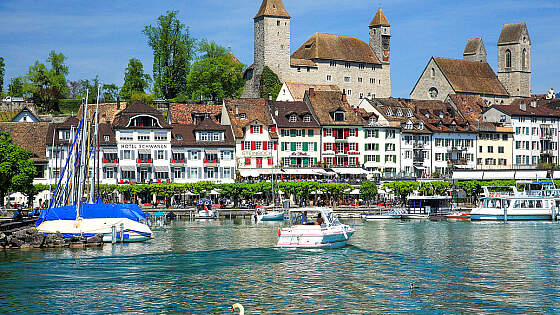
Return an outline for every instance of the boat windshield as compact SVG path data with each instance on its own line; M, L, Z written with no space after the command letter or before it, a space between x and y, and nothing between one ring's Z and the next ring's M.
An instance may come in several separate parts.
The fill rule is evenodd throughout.
M503 209L505 205L505 207L509 207L511 200L506 199L492 198L485 198L487 199L483 199L483 203L482 207L485 208L492 208Z
M544 208L548 208L549 204L549 200L542 200L538 199L534 200L530 199L525 200L521 199L523 200L515 200L513 207L513 208L530 209L540 208L540 209Z

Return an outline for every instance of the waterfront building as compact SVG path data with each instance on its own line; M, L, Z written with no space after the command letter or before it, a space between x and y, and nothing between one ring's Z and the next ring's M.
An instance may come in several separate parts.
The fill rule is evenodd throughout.
M303 101L304 99L305 92L312 88L316 91L341 91L336 85L318 84L308 84L292 82L285 82L282 87L278 95L276 101L286 101L290 102L297 101Z
M243 93L243 97L254 98L259 96L260 78L265 65L277 74L281 82L300 82L306 84L320 85L324 84L335 85L346 94L349 102L355 106L363 97L389 97L391 93L390 64L390 53L391 27L383 11L379 9L369 25L369 44L355 37L329 34L317 32L291 54L291 18L281 0L263 0L260 8L254 19L254 63L248 67L244 75L246 86Z
M304 98L309 107L319 123L321 128L321 160L325 166L348 166L357 167L362 165L364 161L360 159L363 148L363 123L362 119L348 103L345 93L333 91L316 91L312 88L306 92Z
M318 166L318 162L320 162L321 129L319 123L309 107L308 104L302 101L290 102L277 102L269 102L270 109L277 127L279 138L279 148L278 152L280 164L283 168L306 168Z
M235 138L236 146L236 167L240 172L241 176L247 175L256 177L263 174L267 174L271 173L271 169L278 167L278 135L275 122L270 111L267 100L263 99L226 99L223 104L222 111L222 124L231 127Z
M62 122L48 124L46 135L41 136L45 138L46 146L42 147L42 150L45 150L45 155L48 161L47 166L47 171L45 175L48 183L54 185L56 184L70 152L72 141L79 124L78 118L74 116L69 116Z
M559 137L558 132L560 128L560 101L556 100L536 99L517 99L510 105L494 105L488 108L483 115L483 121L498 124L513 128L513 143L512 148L513 164L517 168L522 167L533 168L542 163L558 164L559 149L558 144Z

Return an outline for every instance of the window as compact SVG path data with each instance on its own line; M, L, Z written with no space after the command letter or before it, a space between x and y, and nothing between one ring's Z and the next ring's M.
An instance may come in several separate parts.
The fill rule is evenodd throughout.
M359 99L363 99L364 97L364 93L359 93Z
M482 153L483 151L483 147L481 146L479 146L479 152Z
M431 78L435 78L435 68L431 68Z
M245 158L244 165L246 166L250 166L251 164L251 158Z
M198 168L191 168L190 171L190 178L198 178Z
M150 135L148 134L139 134L138 137L138 141L149 141L150 139Z
M336 67L336 61L331 60L330 62L330 66L332 67Z
M123 159L130 160L132 158L131 151L132 150L123 150L122 153Z
M296 151L302 151L302 143L300 142L296 142Z
M324 144L325 148L325 151L332 151L333 149L333 144L331 143L326 143Z
M334 119L335 121L340 122L345 121L345 117L344 112L340 111L339 112L335 112L334 115Z
M200 160L200 151L191 151L191 160Z
M351 63L349 62L345 62L345 68L350 68L351 67Z
M386 143L385 146L385 151L395 151L395 144L393 143Z
M167 133L161 132L156 132L154 137L155 141L167 141Z
M297 115L295 114L291 114L289 117L289 122L293 122L292 123L297 121Z
M498 149L498 153L504 153L504 147L503 146L499 146Z
M507 68L511 68L512 64L512 54L510 50L508 48L505 53L505 67Z
M347 83L351 82L351 78L347 76L344 77L344 82Z
M200 141L208 141L209 139L208 133L204 132L201 132L200 135Z
M526 69L525 68L527 67L527 52L525 48L524 48L522 52L522 68Z
M120 132L120 141L133 141L133 136L132 132Z
M332 77L329 73L329 75L326 75L326 81L328 82L332 82Z
M165 159L165 151L163 150L157 150L156 153L156 157L158 160L162 160Z
M175 167L177 168L174 168L174 178L180 178L178 179L184 178L184 168L179 167Z
M350 89L347 90L347 95L350 96L352 95L352 90Z
M251 143L249 142L251 141L243 141L242 144L242 150L250 150Z
M240 119L246 119L246 114L244 113L240 113L242 114L239 114Z
M433 99L437 98L438 94L438 90L434 87L433 87L429 89L429 96Z
M111 179L115 178L114 169L113 167L108 167L106 168L106 172L105 176L107 179Z
M359 65L359 69L365 69L365 64L361 63ZM361 82L360 80L359 82Z
M261 133L261 126L259 125L253 125L252 128L252 133Z
M213 141L220 141L220 134L219 132L215 132L214 134L213 132Z
M493 146L488 146L487 149L488 153L493 153Z
M109 141L109 136L104 136L104 141L107 142Z
M358 83L362 83L363 79L360 77L356 80L358 80Z
M375 84L375 78L370 78L370 82L371 84Z
M255 144L255 150L262 150L262 142L258 141L256 141Z
M281 21L277 20L277 26L280 26L280 22Z
M309 115L305 115L303 118L303 122L311 122L311 116Z
M386 139L394 139L395 137L395 130L394 130L390 129L392 130L387 130L386 133Z
M232 158L232 151L222 151L221 154L221 159L224 160L231 160Z
M68 130L60 130L59 133L59 139L62 140L69 140L70 138L70 131Z
M330 128L326 128L328 129L324 129L324 135L329 137L332 136L332 129Z

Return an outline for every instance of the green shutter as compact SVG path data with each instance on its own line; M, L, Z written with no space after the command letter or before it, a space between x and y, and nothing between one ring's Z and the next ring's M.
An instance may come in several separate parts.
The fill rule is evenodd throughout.
M295 165L297 163L297 159L295 158L291 158L290 161L291 161L291 165Z
M317 151L317 144L318 143L314 142L314 151Z
M282 142L281 145L281 151L285 151L285 142Z
M290 135L291 137L295 137L296 135L296 130L292 129L291 131L290 129Z
M291 151L296 151L296 142L291 142Z
M303 166L304 168L309 166L309 158L303 158Z
M364 130L364 138L367 139L368 137L368 130Z
M317 163L317 158L313 158L313 164L316 165Z
M375 130L375 138L379 138L379 130Z
M314 130L310 129L308 131L308 135L309 137L313 137L314 135Z
M308 143L307 142L303 142L303 151L308 151Z

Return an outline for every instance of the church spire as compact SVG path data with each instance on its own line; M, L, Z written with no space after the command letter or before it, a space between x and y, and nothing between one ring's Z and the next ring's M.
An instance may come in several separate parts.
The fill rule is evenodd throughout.
M254 18L256 19L260 17L266 16L275 17L287 18L291 18L284 6L282 0L263 0L260 8L257 14Z
M385 26L389 27L390 25L388 21L381 8L379 8L376 14L371 22L369 26L371 27L380 26Z

